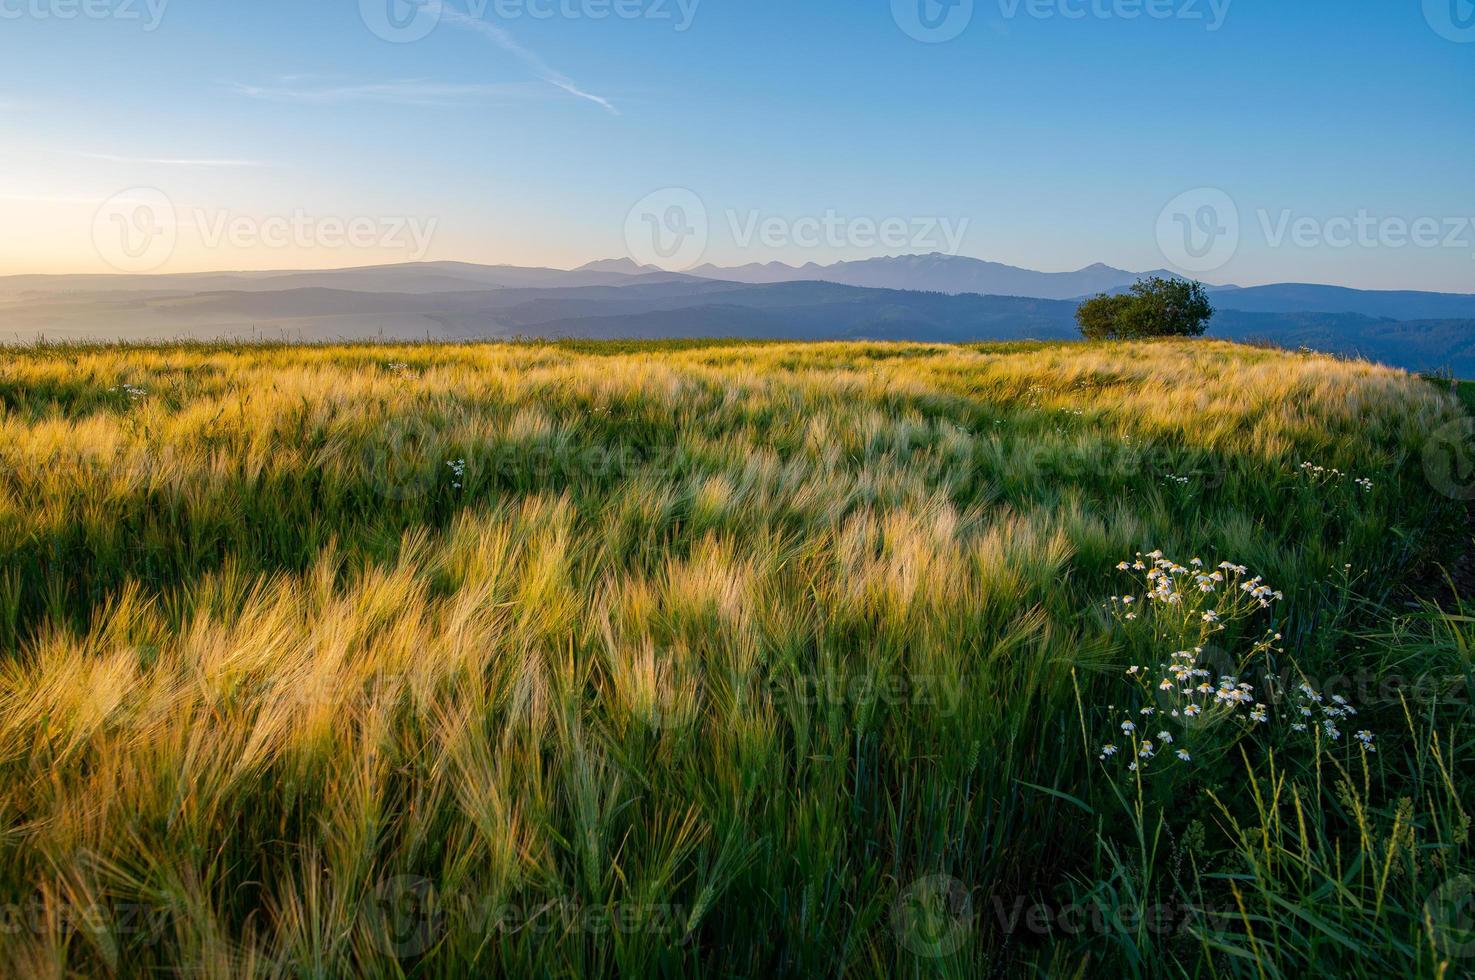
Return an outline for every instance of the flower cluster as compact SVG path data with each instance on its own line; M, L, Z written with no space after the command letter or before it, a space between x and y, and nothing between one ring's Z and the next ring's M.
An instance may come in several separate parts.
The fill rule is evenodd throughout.
M419 373L412 368L408 363L395 361L386 363L383 369L389 373L407 379L419 377Z
M1300 471L1303 475L1323 483L1339 483L1348 479L1349 475L1336 468L1328 468L1308 462L1303 462L1300 467ZM1367 493L1372 493L1374 489L1373 481L1369 478L1363 477L1352 478L1352 483L1358 488Z
M126 383L109 388L109 392L125 394L133 403L140 401L148 394L145 388Z
M1244 566L1225 561L1211 568L1199 557L1182 564L1155 550L1116 565L1119 571L1143 573L1147 592L1141 600L1131 594L1113 597L1107 606L1124 626L1132 627L1140 616L1151 621L1153 642L1169 641L1183 645L1157 667L1131 666L1125 672L1139 687L1138 707L1124 709L1127 717L1119 723L1122 738L1130 742L1129 772L1142 772L1170 746L1175 746L1171 754L1181 763L1192 762L1196 754L1182 741L1191 741L1190 735L1200 736L1216 723L1238 721L1232 730L1242 733L1269 722L1269 707L1257 700L1254 686L1238 677L1239 666L1273 649L1282 636L1269 630L1238 661L1221 663L1221 671L1212 670L1207 651L1209 637L1284 597ZM1139 720L1160 715L1160 729L1153 738L1138 732ZM1114 741L1100 747L1099 758L1105 761L1121 751Z
M1227 589L1232 598L1234 589L1263 608L1268 608L1271 601L1283 599L1283 593L1265 584L1262 576L1244 578L1249 573L1245 566L1222 561L1214 570L1206 569L1203 561L1195 556L1186 566L1165 557L1160 550L1144 555L1139 553L1133 562L1122 561L1115 567L1122 571L1141 571L1146 573L1147 600L1171 606L1183 606L1186 595L1211 595ZM1200 617L1205 624L1218 623L1223 617L1217 607L1201 611ZM1112 597L1112 605L1129 606L1136 600L1131 595Z
M1358 714L1356 708L1342 695L1333 695L1328 699L1314 689L1310 683L1303 681L1294 693L1292 704L1297 720L1292 725L1293 731L1305 733L1315 727L1321 735L1332 742L1338 742L1344 737L1339 725ZM1357 731L1354 737L1364 752L1376 752L1375 737L1369 730Z
M1149 704L1137 709L1136 714L1141 717L1161 715L1180 727L1191 724L1200 726L1237 717L1246 718L1251 727L1268 723L1268 706L1255 700L1254 686L1233 675L1220 675L1215 681L1212 671L1203 665L1204 648L1174 651L1169 662L1155 669L1134 665L1125 672L1138 683L1146 700L1156 698L1157 707ZM1155 757L1159 745L1174 744L1175 738L1170 730L1158 731L1156 741L1149 739L1137 740L1137 723L1131 719L1130 715L1119 725L1123 735L1133 741L1135 758L1144 762ZM1279 635L1271 634L1252 648L1252 655L1268 650ZM1102 746L1100 758L1105 759L1117 753L1116 745ZM1174 753L1181 762L1189 762L1193 758L1185 747ZM1135 772L1139 769L1135 762L1128 768Z
M466 462L463 458L458 460L447 461L446 465L452 472L453 481L451 485L453 489L459 490L463 488Z

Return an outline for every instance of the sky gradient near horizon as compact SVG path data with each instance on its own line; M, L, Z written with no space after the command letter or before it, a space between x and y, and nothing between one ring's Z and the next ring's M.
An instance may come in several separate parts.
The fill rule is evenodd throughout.
M430 259L567 267L618 255L671 265L830 261L939 250L1055 272L1101 262L1137 271L1168 267L1214 283L1325 282L1364 288L1475 292L1475 5L1469 0L794 0L425 0L227 3L210 0L0 0L0 274L320 268Z

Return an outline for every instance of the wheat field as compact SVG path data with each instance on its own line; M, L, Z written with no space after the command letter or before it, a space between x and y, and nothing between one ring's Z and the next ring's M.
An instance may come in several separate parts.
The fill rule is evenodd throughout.
M1420 447L1463 416L1449 394L1416 377L1370 364L1201 341L1109 345L559 344L9 348L0 357L0 963L6 976L1245 976L1467 976L1475 958L1470 916L1471 621L1438 572L1462 548L1463 510L1425 479ZM1188 680L1205 664L1204 713L1137 683L1174 656Z

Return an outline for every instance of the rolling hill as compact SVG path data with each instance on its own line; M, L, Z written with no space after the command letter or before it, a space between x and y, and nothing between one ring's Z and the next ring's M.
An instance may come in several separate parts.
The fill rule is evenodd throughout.
M1097 265L1076 273L1043 273L945 256L916 256L815 267L752 266L734 270L702 268L703 275L669 273L621 260L600 261L571 271L443 262L304 272L253 272L152 276L25 276L0 279L0 341L119 339L138 340L251 338L311 341L382 339L615 338L726 337L801 340L871 339L946 342L1022 339L1071 339L1077 335L1074 312L1081 295L1131 282L1136 274ZM1210 335L1365 357L1408 369L1475 376L1475 296L1420 292L1382 292L1300 284L1215 288L1210 292L1218 310ZM788 279L809 270L824 278Z

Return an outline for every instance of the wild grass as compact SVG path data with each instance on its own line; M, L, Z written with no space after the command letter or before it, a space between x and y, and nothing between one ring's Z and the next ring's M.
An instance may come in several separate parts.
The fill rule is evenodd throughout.
M1409 607L1411 590L1448 551L1462 512L1424 480L1419 452L1462 409L1435 385L1380 366L1204 342L1120 345L642 344L74 347L8 349L0 357L0 959L11 976L493 976L1464 975L1475 959L1468 919L1472 616L1455 605ZM1232 720L1205 733L1198 759L1140 777L1098 751L1137 689L1125 670L1207 642L1205 661L1254 679L1270 721ZM1282 593L1197 638L1139 591L1142 618L1123 618L1133 574L1116 565L1151 550L1247 565ZM1300 682L1351 696L1378 751L1293 731Z

